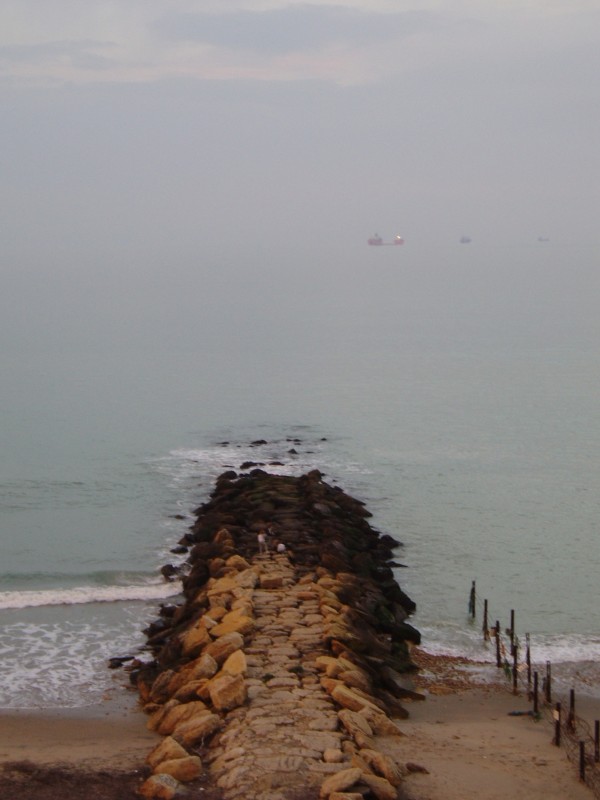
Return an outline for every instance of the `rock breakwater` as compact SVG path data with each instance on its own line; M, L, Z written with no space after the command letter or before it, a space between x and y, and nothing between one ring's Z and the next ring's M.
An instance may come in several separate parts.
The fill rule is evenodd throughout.
M269 474L257 468L244 476L231 471L221 475L208 502L196 510L196 521L180 545L189 548L181 605L163 607L160 619L147 630L152 663L134 663L131 672L151 728L163 737L147 758L152 775L139 790L144 797L170 798L185 792L194 797L194 782L201 776L227 800L309 800L313 798L398 800L406 767L401 760L401 731L396 721L406 717L405 703L422 697L411 690L407 676L415 669L410 657L411 644L419 642L419 634L406 620L415 607L393 578L393 551L400 543L370 527L364 504L325 482L317 469L299 478Z

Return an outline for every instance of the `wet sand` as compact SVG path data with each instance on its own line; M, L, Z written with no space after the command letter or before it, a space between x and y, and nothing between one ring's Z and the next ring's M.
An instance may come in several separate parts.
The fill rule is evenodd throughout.
M0 710L0 763L25 760L38 764L69 765L87 769L133 769L141 767L148 752L161 738L146 729L147 718L137 706L137 696L124 691L101 705L76 709Z

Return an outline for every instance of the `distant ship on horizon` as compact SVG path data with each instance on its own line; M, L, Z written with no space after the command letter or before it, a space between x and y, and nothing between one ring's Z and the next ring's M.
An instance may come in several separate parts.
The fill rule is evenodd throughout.
M375 235L368 239L368 245L373 246L389 246L402 245L404 244L404 240L402 236L398 234L394 237L393 241L389 242L385 242L379 234L373 234Z

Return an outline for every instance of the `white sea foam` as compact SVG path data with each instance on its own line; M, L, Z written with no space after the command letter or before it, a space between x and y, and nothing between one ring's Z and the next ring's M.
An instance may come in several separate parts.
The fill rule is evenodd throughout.
M33 607L84 604L103 602L160 600L178 595L181 591L181 581L150 583L136 585L84 586L68 588L57 588L38 590L12 591L0 592L0 609L20 609Z
M600 638L596 636L545 634L532 636L530 642L530 654L532 669L544 677L548 663L558 691L565 692L571 687L591 696L600 696ZM472 627L446 626L418 626L423 638L422 646L425 651L433 655L443 655L458 658L465 658L486 666L468 668L478 679L484 682L497 680L495 639L485 643L480 632ZM519 664L524 665L526 661L525 640L520 638Z
M7 614L3 614L0 630L0 655L3 666L0 676L0 708L27 708L77 707L100 702L111 688L124 685L126 678L122 671L106 669L108 660L111 656L128 654L136 655L143 642L139 607L123 607L117 612L104 605L95 607L90 613L82 607L46 609L44 613L39 609L31 609L24 620L12 622Z
M207 484L225 470L232 469L239 472L242 464L249 462L256 463L263 471L285 475L299 475L316 468L340 477L346 474L371 474L370 470L357 462L347 460L340 456L332 458L331 450L324 439L295 439L291 438L277 439L260 445L244 444L223 444L201 448L181 448L171 451L168 456L159 459L155 463L158 470L169 477L173 485L178 487L198 478L206 479ZM198 494L198 484L194 483L195 498Z

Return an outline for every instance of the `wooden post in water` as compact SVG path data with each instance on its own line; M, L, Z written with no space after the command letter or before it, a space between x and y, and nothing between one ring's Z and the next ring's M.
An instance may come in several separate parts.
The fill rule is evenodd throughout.
M579 776L581 781L585 783L585 742L580 740L579 745Z
M600 762L600 721L595 719L594 730L594 760L596 763Z
M470 592L469 605L469 612L472 618L475 619L476 613L476 583L473 579Z
M513 653L513 665L512 669L513 689L513 694L516 695L518 694L517 682L518 676L518 647L513 645L512 655Z
M501 660L501 656L500 633L500 624L497 619L495 628L496 642L496 657L497 667L501 668L502 665Z
M515 628L515 613L514 608L511 612L510 633L510 639L511 655L513 655L514 648Z
M484 641L489 641L490 635L488 625L488 600L484 598L484 613L483 626L482 626Z
M531 693L531 685L532 679L531 662L530 639L530 635L528 632L526 635L526 656L527 672L528 692Z
M555 727L555 734L553 743L558 747L560 747L561 733L561 703L557 701L556 708L554 713Z
M533 712L536 717L539 713L538 690L538 672L534 670L533 681Z
M570 731L573 731L575 727L575 693L574 689L570 689L570 703L569 712L567 720L567 726Z

